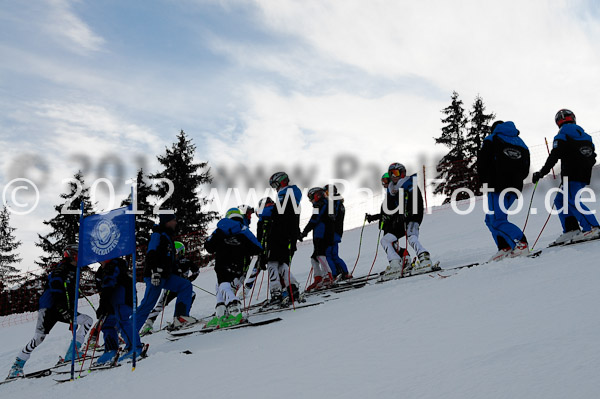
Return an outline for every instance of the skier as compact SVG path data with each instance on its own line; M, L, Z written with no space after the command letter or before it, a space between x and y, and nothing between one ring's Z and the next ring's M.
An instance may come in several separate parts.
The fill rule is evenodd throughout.
M507 220L507 215L499 204L501 199L503 208L508 210L518 198L518 194L513 191L504 191L510 189L522 191L524 179L529 175L530 155L528 148L519 136L519 132L513 122L495 121L490 129L491 133L484 140L477 159L477 168L480 184L486 184L494 191L486 193L489 212L486 213L485 222L499 250L490 260L497 261L507 257L514 257L528 254L529 250L527 240L521 229Z
M199 276L199 266L185 257L185 248L184 244L176 240L174 243L176 254L176 266L173 272L173 274L184 278L192 282ZM162 290L161 294L154 309L151 312L140 332L140 336L144 336L153 332L154 323L158 316L171 301L177 297L177 294L168 290ZM197 294L192 290L192 305Z
M285 172L277 172L270 177L269 183L271 187L277 191L276 203L271 213L271 224L267 238L268 246L268 261L267 266L269 273L271 301L274 305L281 302L289 302L292 296L297 301L300 297L299 284L290 270L291 261L296 250L296 245L300 232L299 224L300 220L299 209L302 193L296 185L290 185L289 178Z
M382 220L382 219L385 215L385 213L383 212L386 201L387 196L384 196L382 205L380 213L372 215L367 213L365 215L365 219L370 223L376 220ZM382 185L385 190L386 194L390 181L389 175L387 172L382 175L381 180Z
M205 248L208 252L215 255L215 265L214 269L217 275L216 316L206 325L210 327L224 327L240 323L243 319L240 302L235 293L243 280L243 270L245 258L259 254L262 248L260 244L256 238L244 223L243 216L238 208L231 208L226 213L225 218L219 221L216 229L206 241Z
M439 269L432 264L429 252L422 246L419 240L419 231L424 211L423 198L419 188L414 184L416 174L407 177L405 167L399 163L392 163L387 170L391 180L387 189L386 206L384 210L384 226L388 231L381 240L381 244L386 252L388 260L390 263L385 272L386 278L393 278L397 276L404 276L412 272L413 268L407 249L399 247L399 239L405 235L409 244L417 252L419 272Z
M115 361L119 347L119 333L125 342L124 354L119 360L133 358L133 343L136 342L136 355L140 355L144 349L137 331L133 332L133 324L131 318L133 301L132 288L132 279L128 272L129 268L125 260L121 258L116 258L100 262L101 266L96 273L96 280L100 290L100 302L96 314L98 320L103 320L101 329L103 333L105 350L95 363L98 365L109 364Z
M244 219L244 223L246 227L250 228L252 214L254 213L254 208L248 205L239 205L238 208L242 214L242 215Z
M144 273L144 279L146 287L143 299L137 310L136 326L138 331L141 329L158 300L163 288L175 293L177 297L174 314L174 318L170 329L177 329L196 322L194 318L189 316L193 293L191 282L184 278L175 274L177 264L175 258L175 249L173 239L177 223L174 213L159 214L159 224L154 226L148 245Z
M345 213L344 200L339 194L336 185L327 185L323 187L326 197L330 202L333 196L334 218L334 235L333 244L326 248L326 257L334 278L335 279L349 279L353 277L349 272L346 263L339 257L339 244L342 240ZM330 197L330 191L332 195Z
M313 231L313 243L314 249L311 258L311 263L314 275L314 281L306 289L307 292L317 289L329 287L333 284L333 276L326 257L327 248L334 244L334 236L335 226L333 217L335 216L329 213L328 202L323 189L319 187L309 189L308 198L315 209L311 218L298 239L301 241L307 236L310 231Z
M70 244L65 247L63 260L51 270L48 276L48 283L39 301L38 317L34 336L17 357L6 379L24 376L23 366L30 357L33 350L42 343L57 322L67 323L72 326L77 268L78 244ZM93 319L86 314L78 313L77 318L76 340L77 358L83 355L81 349L85 336L92 325ZM65 354L64 361L72 361L72 341Z
M244 283L244 296L248 297L250 294L260 270L266 270L268 261L268 239L270 232L272 214L275 203L269 196L260 200L256 213L258 217L257 228L257 238L262 247L262 251L258 256L251 273L246 279Z
M555 198L554 203L559 213L559 218L564 232L550 245L558 245L570 242L580 242L600 237L599 223L583 202L576 203L577 194L590 183L592 169L596 161L595 147L591 137L577 124L574 113L566 109L560 109L555 116L555 121L560 130L554 138L553 148L546 162L540 171L533 174L532 181L536 183L547 174L556 163L561 159L561 172L564 189L568 190L566 202L563 192L559 191ZM577 223L568 223L575 218Z

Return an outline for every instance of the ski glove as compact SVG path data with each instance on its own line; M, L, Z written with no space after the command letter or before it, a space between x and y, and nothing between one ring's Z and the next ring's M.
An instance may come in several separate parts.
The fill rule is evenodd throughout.
M56 311L58 311L64 321L67 321L72 322L72 316L70 312L66 309L64 308L60 308Z
M161 283L162 274L161 276L162 269L157 269L157 271L152 273L151 280L151 284L155 286L159 286Z
M303 232L301 233L300 233L298 237L298 241L303 242L303 240L307 235L307 233Z
M541 173L542 172L534 172L532 176L532 181L535 185L543 176Z

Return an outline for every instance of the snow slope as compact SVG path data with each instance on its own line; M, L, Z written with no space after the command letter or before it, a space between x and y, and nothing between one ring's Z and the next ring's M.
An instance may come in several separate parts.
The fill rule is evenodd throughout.
M600 390L600 347L597 342L600 325L600 275L597 258L600 254L600 241L561 248L545 249L540 258L514 259L443 274L452 276L442 279L425 275L373 285L331 296L339 298L311 308L279 313L283 321L271 325L187 337L175 342L167 342L165 331L148 337L143 341L150 343L150 357L142 361L133 373L128 366L97 373L72 383L57 385L51 377L34 380L21 380L0 386L0 398L78 397L103 398L143 397L148 398L180 397L319 398L567 398L595 398ZM459 216L447 208L438 209L426 218L422 228L422 242L445 267L486 260L496 249L483 222L482 204L480 200L473 215ZM34 323L0 329L0 372L7 373L17 353L32 335ZM29 372L50 365L63 353L69 340L69 332L60 324L33 354L25 369ZM375 224L365 227L356 276L367 274L375 256L378 229ZM537 190L533 205L541 210L529 220L526 234L533 243L548 215L543 209L543 191L557 183L546 178ZM310 243L302 243L294 259L293 272L304 285L309 272ZM340 252L352 269L357 256L360 228L346 232ZM197 296L191 315L199 317L213 313L214 297L197 289ZM553 216L537 246L543 248L561 232L558 218ZM212 292L215 282L214 272L205 272L193 283ZM385 254L380 250L372 272L380 272L386 265ZM523 226L527 204L523 212L511 219ZM528 203L531 196L531 186L523 195Z

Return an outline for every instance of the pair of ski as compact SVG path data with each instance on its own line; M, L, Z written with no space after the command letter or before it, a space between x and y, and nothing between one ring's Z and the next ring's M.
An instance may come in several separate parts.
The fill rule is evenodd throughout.
M22 379L29 379L40 378L49 376L54 373L58 373L55 370L64 366L70 365L72 361L66 361L60 357L60 360L53 366L32 372L24 374L23 376L11 378L8 378L2 381L0 381L0 385ZM95 356L88 356L84 359L75 361L77 365L81 365L81 362L89 359L93 359L99 357L100 355Z
M283 320L280 318L273 318L265 320L256 322L249 321L248 319L244 319L238 324L226 327L210 327L190 328L183 330L179 330L170 332L167 338L170 341L176 341L186 336L194 334L205 334L217 331L223 331L236 329L248 327L255 327L269 324Z
M574 241L568 241L564 243L558 244L552 243L546 248L557 248L581 244L588 243L596 241L600 241L600 237L594 239L572 242ZM489 263L493 263L493 261L482 262L482 263L478 262L457 266L445 269L442 270L446 271L451 270L456 270L466 268L470 268L475 266L484 265ZM527 257L532 258L538 257L542 254L542 250L536 250L527 255Z
M74 378L76 379L80 379L85 377L96 371L106 370L115 368L119 367L123 364L119 362L119 358L120 354L118 352L114 359L109 363L98 365L94 364L87 369L80 372L75 372L80 374ZM148 357L147 352L148 352L149 344L144 344L141 352L137 361L138 362ZM73 380L69 377L70 378L54 379L58 384L66 382ZM69 374L72 372L69 370L65 371L56 372L56 374ZM132 362L131 358L125 362L131 364Z

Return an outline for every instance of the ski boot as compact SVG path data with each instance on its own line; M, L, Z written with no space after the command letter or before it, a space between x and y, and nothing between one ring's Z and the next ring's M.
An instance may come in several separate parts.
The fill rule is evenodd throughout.
M208 322L205 326L205 328L218 328L220 322L222 318L226 317L227 311L227 309L224 303L220 302L216 304L216 310L215 317Z
M94 364L94 366L102 366L112 364L116 362L117 358L118 351L116 350L107 350L100 356Z
M575 243L580 242L588 241L600 238L600 227L596 226L591 228L591 230L587 231L583 231L577 234L572 238L571 242Z
M241 311L241 304L237 299L227 305L227 315L219 321L218 328L224 328L239 324L243 321L243 314Z
M152 334L154 332L153 329L153 322L149 320L147 320L140 331L140 337L141 337Z
M565 244L571 242L571 240L580 234L582 232L578 229L577 229L565 232L559 236L556 240L549 245L550 247L555 246L557 246Z
M22 377L24 376L24 373L23 368L26 361L17 357L9 372L9 373L6 379L12 379Z
M511 258L523 256L527 256L530 253L527 241L519 241L516 245L512 250L509 255Z
M127 349L126 347L125 351L126 351L123 355L119 357L118 362L120 363L123 361L132 360L133 358L133 349ZM136 360L140 358L141 357L146 357L145 353L147 349L145 345L143 344L139 344L136 349Z
M167 328L168 331L173 331L187 328L196 323L197 323L197 318L196 320L194 317L181 315L179 316L174 317L173 321Z
M314 280L312 284L309 285L306 289L307 292L309 292L320 288L322 284L323 278L324 277L318 276L314 276Z
M76 360L77 360L83 357L83 352L81 349L83 344L77 341L75 342L76 346ZM64 362L70 362L72 359L72 340L71 343L68 348L65 355L64 360Z
M499 249L497 253L492 256L489 260L489 262L495 261L499 261L509 256L511 252L511 251L510 247L505 248Z

